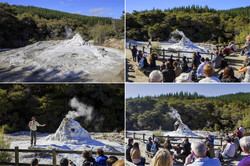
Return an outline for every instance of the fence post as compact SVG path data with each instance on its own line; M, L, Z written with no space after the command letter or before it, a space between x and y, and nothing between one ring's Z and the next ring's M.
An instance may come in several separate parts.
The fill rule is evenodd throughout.
M163 49L163 60L165 60L165 49Z
M127 138L127 130L126 133L125 138Z
M180 59L180 50L178 50L178 59Z
M211 61L213 57L213 53L211 51Z
M143 143L145 140L145 134L143 132Z
M135 139L135 131L133 134L133 139Z
M143 54L144 52L145 47L143 45Z
M17 145L15 148L15 166L19 166L19 150L18 152L19 147Z
M52 162L53 166L56 166L56 149L52 149L52 160L53 164Z
M221 136L220 141L221 139L220 143L221 148L222 146L223 138Z
M150 54L152 54L152 47L150 47Z
M153 137L153 141L155 137L154 133L152 137Z

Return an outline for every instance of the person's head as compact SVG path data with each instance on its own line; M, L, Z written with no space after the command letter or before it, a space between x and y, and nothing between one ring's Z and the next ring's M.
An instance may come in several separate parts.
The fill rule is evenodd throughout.
M154 140L154 143L157 143L159 141L156 137Z
M186 61L186 56L183 56L183 61Z
M33 158L30 163L31 166L38 166L38 159L37 158Z
M163 73L162 75L161 71L157 70L155 70L150 73L148 81L151 82L162 82L163 78Z
M217 49L215 52L215 56L217 56L219 53Z
M152 138L150 137L149 136L148 141L152 141Z
M230 45L234 43L233 42L229 42Z
M170 55L170 59L173 59L173 55Z
M135 148L139 149L139 144L140 143L136 142L133 144L133 148Z
M173 63L174 68L177 68L178 67L178 63L179 62L175 61Z
M138 53L141 54L142 54L142 50L139 50Z
M91 158L90 153L90 152L86 150L85 149L82 153L82 157L85 159L89 158L90 156Z
M220 49L219 52L221 54L223 54L223 50Z
M242 149L245 153L250 154L250 136L246 136L240 139L240 145Z
M103 149L99 149L101 148L97 149L97 156L103 156L104 154L104 153Z
M213 67L211 65L207 64L206 64L203 69L203 72L206 77L212 77L213 73Z
M224 70L223 78L233 78L234 76L234 72L232 67L226 67Z
M208 141L208 137L205 137L205 141Z
M195 53L198 55L201 53L199 52Z
M195 53L194 51L193 56L196 56L196 52Z
M195 142L191 144L192 154L197 158L201 157L205 157L206 155L207 150L206 146L204 142L198 141L199 142Z
M226 141L228 143L232 142L231 141L231 138L227 138Z
M107 166L111 166L119 159L115 156L109 156L109 157L106 162L107 164Z
M189 142L188 138L186 138L185 137L184 142Z
M178 142L177 147L180 147L180 143L179 144Z
M133 138L129 138L128 140L128 144L133 144Z
M202 64L205 60L205 59L203 56L200 60Z
M210 133L208 136L208 138L212 138L213 137Z
M207 63L210 62L210 59L207 57L205 60Z
M135 48L135 46L132 47Z
M206 145L207 149L211 149L211 144L208 140L206 143Z
M125 160L123 159L121 159L117 161L111 166L124 166L125 164Z
M68 163L68 159L64 158L63 157L60 161L60 166L68 166L69 162Z
M30 119L33 121L37 120L36 119L34 116Z
M169 69L173 68L172 67L171 63L169 61L166 63L166 67Z
M242 123L241 125L240 123L240 127L243 127Z
M153 159L153 166L171 166L173 165L173 161L172 161L170 152L166 149L162 149L158 150Z

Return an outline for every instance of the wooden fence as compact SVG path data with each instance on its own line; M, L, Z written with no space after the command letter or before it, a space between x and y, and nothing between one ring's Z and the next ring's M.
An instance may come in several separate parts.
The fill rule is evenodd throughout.
M19 153L32 153L30 152L39 153L51 153L52 155L52 164L39 164L39 166L59 166L57 165L56 164L56 154L61 153L79 154L82 154L82 151L78 151L64 150L57 150L55 149L49 150L27 149L19 149L19 147L15 147L15 149L0 149L0 152L14 152L15 161L14 163L10 162L9 163L0 161L0 165L8 165L23 166L28 166L31 164L27 163L19 163ZM123 156L124 156L124 153L116 152L105 152L105 155ZM92 154L96 154L96 151L91 151Z
M148 140L146 139L145 138L146 135L151 137L154 141L154 139L156 136L154 134L151 135L143 133L142 134L140 133L130 132L126 132L126 138L133 138L135 140L143 140L141 141L145 142ZM165 139L167 138L171 140L172 139L186 139L184 138L192 139L205 140L205 137L192 137L184 136L186 137L182 136L157 136L158 137L156 138L160 138L160 137ZM220 140L220 144L214 144L214 146L222 146L223 140L222 136L221 138L213 138L216 140ZM128 137L128 133L132 134L132 137ZM140 138L136 137L136 135L143 136ZM176 143L178 142L172 142L172 144L177 144L181 142Z

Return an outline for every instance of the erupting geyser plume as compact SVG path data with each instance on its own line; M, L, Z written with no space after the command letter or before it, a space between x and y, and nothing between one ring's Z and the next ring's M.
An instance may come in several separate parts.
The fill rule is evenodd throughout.
M78 117L84 116L85 117L87 121L92 121L93 106L92 108L92 106L88 106L84 104L79 102L77 99L77 98L74 97L74 98L70 100L70 105L71 107L76 109L76 111L69 111L67 115L66 114L66 118L74 119Z
M171 118L179 120L182 124L183 123L180 115L179 114L177 110L171 107L170 106L170 110L173 112L168 113L171 117Z

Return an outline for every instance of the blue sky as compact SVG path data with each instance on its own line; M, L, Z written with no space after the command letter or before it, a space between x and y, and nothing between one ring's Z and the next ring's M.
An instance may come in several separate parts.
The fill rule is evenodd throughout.
M132 83L134 84L126 84L126 98L131 97L137 97L138 95L143 96L151 96L163 94L181 92L179 91L195 93L196 92L205 96L217 96L225 94L232 94L240 92L249 92L250 94L250 84L136 84Z
M211 8L222 10L227 9L235 8L240 7L244 7L249 6L250 2L250 0L126 0L126 10L129 14L130 13L134 10L140 11L143 10L147 9L150 10L154 7L157 9L164 9L183 6L193 5L199 5L204 7L206 5Z
M15 5L34 6L45 8L62 11L66 12L73 13L81 14L91 16L97 16L106 17L119 18L122 16L124 9L124 0L0 0L0 2L6 2L12 5L15 4Z

